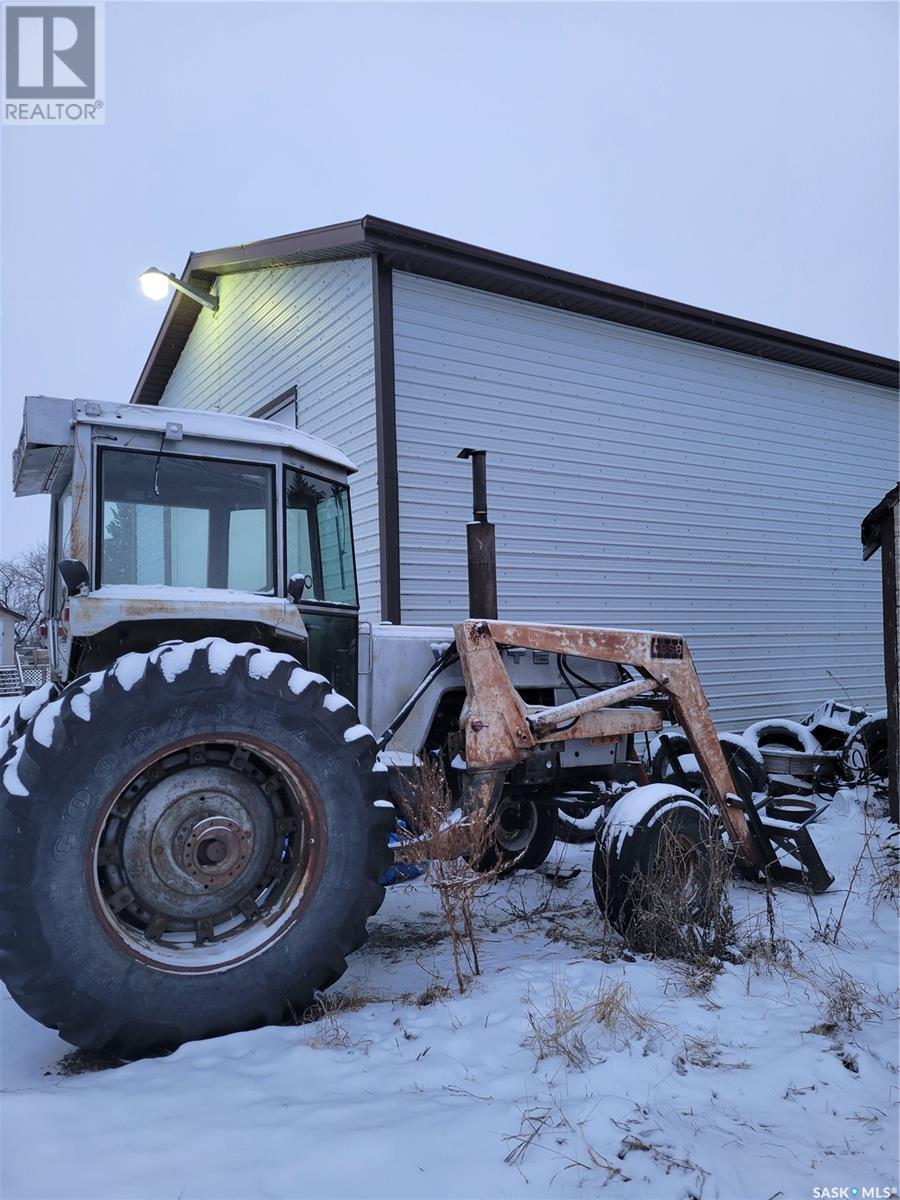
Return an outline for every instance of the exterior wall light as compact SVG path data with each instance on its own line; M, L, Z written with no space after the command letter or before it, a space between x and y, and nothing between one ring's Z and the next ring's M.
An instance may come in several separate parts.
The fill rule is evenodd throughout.
M214 311L218 310L218 297L211 295L183 282L172 273L164 273L153 266L139 276L139 280L143 294L149 299L157 301L166 298L170 285L201 305Z

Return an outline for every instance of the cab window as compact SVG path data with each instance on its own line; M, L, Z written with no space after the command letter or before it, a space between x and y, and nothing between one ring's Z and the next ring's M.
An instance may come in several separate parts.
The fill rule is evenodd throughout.
M287 576L304 575L311 577L312 584L304 594L304 599L355 606L357 599L350 512L349 490L346 485L333 483L291 468L285 472Z

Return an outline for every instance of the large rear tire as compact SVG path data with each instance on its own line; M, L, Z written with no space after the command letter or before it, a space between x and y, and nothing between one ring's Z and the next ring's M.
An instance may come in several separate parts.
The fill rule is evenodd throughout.
M375 767L375 743L348 702L294 660L256 646L211 640L167 645L147 655L132 654L66 688L59 698L41 709L0 763L0 973L10 993L25 1011L75 1045L129 1057L196 1039L274 1023L302 1010L346 969L346 956L366 939L366 921L384 898L379 879L391 859L386 843L394 812L385 799L386 774Z
M48 682L22 698L14 708L0 724L0 761L2 761L8 749L24 732L28 724L39 712L44 707L58 697L60 688L54 683Z

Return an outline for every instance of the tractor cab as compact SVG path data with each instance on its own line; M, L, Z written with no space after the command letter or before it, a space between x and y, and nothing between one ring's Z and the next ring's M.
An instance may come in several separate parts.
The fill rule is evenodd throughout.
M212 632L235 641L257 641L295 656L308 667L328 675L343 694L356 700L358 611L348 477L356 468L340 451L317 438L271 422L217 413L40 397L26 398L21 438L13 459L15 495L50 494L53 498L45 605L52 672L60 682L105 665L128 650L146 651L170 638L201 637Z

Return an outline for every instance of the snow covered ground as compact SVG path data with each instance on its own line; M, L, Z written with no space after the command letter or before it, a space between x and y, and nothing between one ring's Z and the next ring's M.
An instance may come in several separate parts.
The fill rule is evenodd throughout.
M171 1056L70 1075L63 1043L25 1016L5 994L0 1002L2 1095L0 1195L7 1200L30 1197L194 1200L231 1197L288 1200L328 1198L634 1197L643 1200L808 1200L817 1188L896 1187L896 914L889 901L875 899L879 848L891 828L881 822L866 842L860 797L847 790L815 826L816 841L837 880L832 891L814 900L783 891L776 894L774 955L763 891L737 882L731 892L741 941L756 951L707 980L674 964L622 955L602 927L590 892L590 848L556 846L560 857L583 871L567 888L531 872L495 885L480 903L481 973L464 996L455 994L450 947L428 879L394 887L371 925L371 940L334 991L347 1005L311 1024L267 1029L186 1045ZM567 1054L541 1057L538 1043L557 1031L568 1006Z

